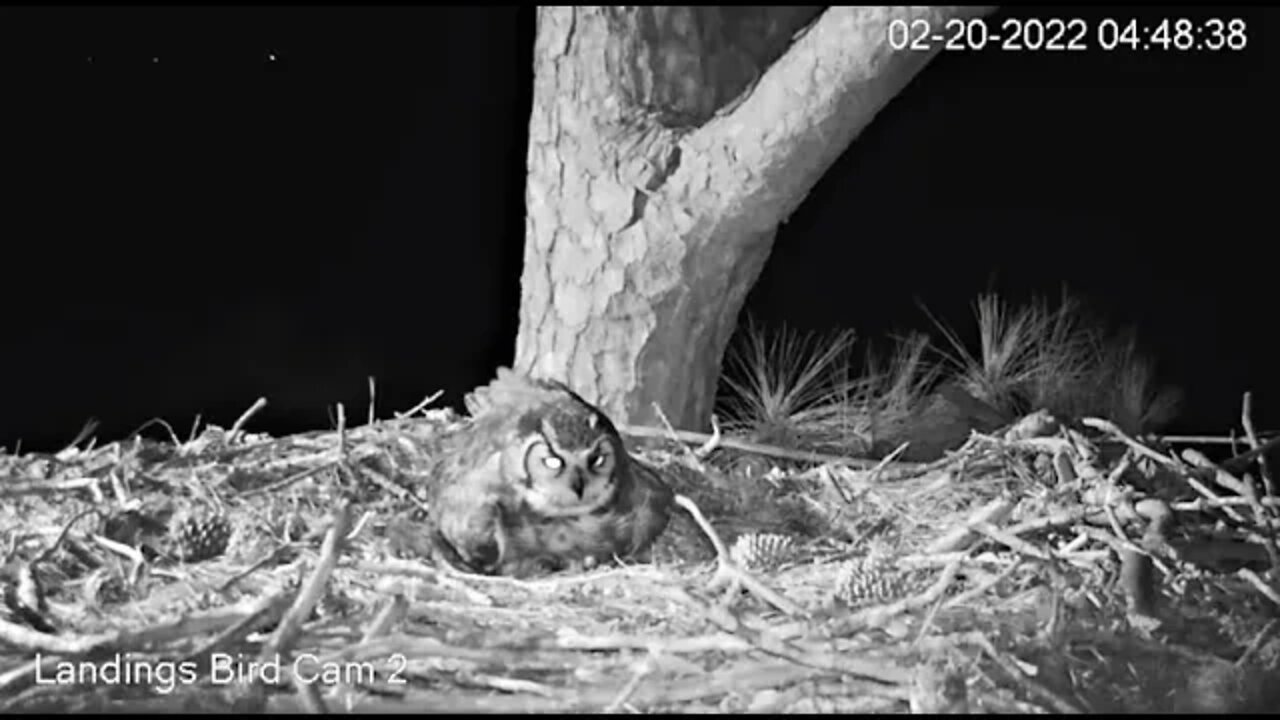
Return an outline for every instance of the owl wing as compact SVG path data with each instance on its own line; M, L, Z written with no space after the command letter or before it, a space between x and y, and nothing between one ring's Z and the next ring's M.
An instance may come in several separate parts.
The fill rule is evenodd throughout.
M472 469L455 474L446 473L438 483L430 503L431 534L434 544L444 560L454 566L474 572L490 572L501 560L506 548L505 513L510 501L511 489L504 486L494 470L494 463L488 462Z
M628 461L631 482L625 487L626 497L619 499L620 511L624 513L627 519L623 526L630 532L621 533L618 542L617 554L624 557L641 552L649 547L665 530L674 508L674 493L656 469L638 458L630 457Z

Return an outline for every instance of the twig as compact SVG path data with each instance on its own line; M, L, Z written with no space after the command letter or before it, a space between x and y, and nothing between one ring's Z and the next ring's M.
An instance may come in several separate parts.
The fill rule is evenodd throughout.
M90 514L98 514L98 509L90 508L79 513L72 517L64 526L54 542L31 561L32 566L43 562L57 550L68 535L72 527L81 519Z
M271 594L262 596L256 599L236 616L232 622L223 625L219 634L188 654L184 660L188 662L196 662L234 644L258 628L277 622L296 595L296 589L286 588Z
M1237 523L1245 523L1243 516L1233 510L1233 503L1228 502L1194 477L1185 474L1184 481L1213 505L1218 508L1226 515ZM1241 497L1242 504L1249 504L1248 499Z
M397 593L391 599L379 612L362 636L361 643L367 643L377 638L385 636L393 627L403 620L409 607L408 600L403 594Z
M189 432L188 439L186 444L190 444L194 442L198 435L199 427L202 419L201 414L197 413L194 418Z
M721 428L716 415L712 414L711 421L713 431L710 438L694 452L701 459L707 457L720 446L723 438Z
M367 379L369 394L369 401L367 417L367 425L373 425L376 417L376 380L374 376L370 375Z
M978 635L980 639L978 643L985 653L1013 679L1032 695L1036 696L1048 702L1055 711L1064 714L1082 714L1081 710L1042 684L1030 677L1019 668L1017 663L995 648L988 638Z
M172 426L162 418L156 417L148 420L127 436L134 437L139 436L142 431L154 424L162 426L168 433L172 443L176 448L181 445Z
M35 631L0 619L0 640L26 652L40 652L51 655L81 656L112 649L122 652L141 649L220 630L243 620L250 610L244 604L202 613L183 616L171 622L139 630L122 630L95 635L52 635ZM0 696L12 688L0 684Z
M339 458L339 464L345 462L347 454L345 405L340 402L336 404L338 448Z
M1042 560L1048 560L1053 556L1028 542L1001 530L989 522L974 522L969 524L969 527L1023 555Z
M1254 450L1258 449L1261 445L1254 427L1252 419L1252 392L1245 392L1243 397L1242 422L1250 448ZM1274 481L1265 454L1260 454L1258 458L1259 467L1267 498L1276 497Z
M820 464L825 463L842 465L862 469L869 469L877 466L880 461L871 459L853 458L837 455L788 449L776 446L753 442L731 437L722 437L719 443L719 447L775 458ZM705 433L681 430L669 430L645 426L625 425L618 428L622 434L638 438L657 439L675 439L682 443L703 445L709 442L713 436ZM893 464L894 468L915 469L923 466L917 463L898 462Z
M301 630L302 625L322 596L332 573L336 566L351 524L351 509L349 503L344 503L334 514L331 525L321 547L320 556L316 566L302 586L291 607L286 612L272 636L264 644L259 657L269 661L290 651Z
M1156 435L1153 439L1170 444L1191 444L1214 445L1224 444L1233 446L1237 444L1238 439L1232 436L1175 435ZM1265 433L1268 439L1275 436L1275 433Z
M1280 623L1280 619L1273 618L1255 637L1234 664L1238 668L1242 667L1251 662L1270 637L1273 631Z
M618 713L624 706L640 685L642 681L656 670L656 665L653 659L653 654L651 651L645 658L634 665L632 675L614 699L601 712L609 714Z
M884 457L879 463L874 466L868 474L868 479L871 483L878 479L879 475L901 455L910 446L910 441L906 441L901 444L894 450Z
M378 613L361 637L360 644L369 643L376 639L387 636L390 630L402 621L406 615L409 608L409 601L402 593L396 592ZM340 681L333 688L329 694L333 697L341 697L343 703L348 709L352 708L363 693L360 688L351 686L348 682Z
M1241 577L1245 579L1253 585L1261 593L1270 600L1278 607L1280 607L1280 592L1278 592L1252 570L1247 568L1242 568L1236 573Z
M1249 462L1276 447L1280 447L1280 436L1276 436L1261 444L1257 447L1226 460L1221 464L1224 468L1232 471L1246 466Z
M1108 420L1097 418L1082 418L1081 423L1094 429L1109 433L1138 453L1163 464L1172 466L1176 468L1179 464L1176 459L1162 454L1135 440L1125 433L1117 426Z
M67 455L72 454L78 450L78 445L88 439L97 428L100 422L95 418L90 418L83 426L71 442L55 455L61 460Z
M309 714L328 714L328 709L315 683L302 681L298 678L291 665L290 670L290 677L300 704L303 710Z
M1182 459L1190 465L1209 471L1214 482L1220 486L1246 498L1250 495L1249 489L1243 481L1235 477L1209 459L1202 453L1192 448L1185 448L1181 454Z
M691 515L715 548L717 555L717 571L710 584L714 587L739 587L744 588L780 611L792 616L805 615L804 610L793 602L782 596L762 583L749 573L737 566L723 542L692 500L682 495L675 495L675 501Z
M274 631L259 650L259 660L267 663L280 662L290 654L302 630L302 626L323 595L331 575L336 566L350 529L351 517L351 503L344 503L334 514L330 528L326 534L316 566L303 582L291 605L284 613ZM255 677L250 684L242 689L239 702L251 709L265 708L267 693L262 677ZM317 693L313 695L302 695L304 707L323 708L323 701ZM297 693L302 694L308 684L291 672L289 678Z
M698 609L708 621L725 631L741 638L760 651L803 667L851 675L892 685L903 685L910 681L911 673L891 663L885 662L874 662L853 657L843 652L826 650L819 647L798 647L779 638L776 634L750 627L726 610L703 603L679 588L670 588L666 593Z
M654 401L653 407L659 419L663 424L666 438L674 442L678 442L678 432L670 422L660 405ZM681 446L688 458L692 468L706 475L707 469L700 456L694 451L690 449L685 445L681 444Z
M339 466L339 461L332 461L324 464L315 466L301 471L274 483L256 488L246 490L238 494L240 498L245 498L263 494L273 493L320 472Z
M422 411L429 405L437 400L443 394L443 390L439 390L426 397L411 409L401 412L395 414L396 419L403 419L409 417Z
M233 424L226 437L226 441L228 445L234 444L242 433L245 425L253 415L265 408L268 403L266 397L259 397L245 412L241 414Z
M1258 523L1264 527L1266 540L1265 545L1273 568L1280 568L1280 547L1276 546L1275 531L1270 515L1265 507L1258 499L1256 490L1251 483L1239 480L1198 452L1188 448L1182 453L1188 462L1213 472L1215 480L1219 485L1236 492L1247 500ZM1222 512L1232 515L1230 508L1224 507Z
M54 481L43 481L29 480L13 477L0 477L0 498L37 494L52 494L96 487L98 479L89 477L77 478Z
M1209 498L1205 497L1171 504L1171 509L1180 512L1199 512L1209 508L1217 508L1249 505L1248 499L1241 497L1223 497ZM1280 507L1280 498L1259 499L1259 502L1271 508Z
M996 523L1008 516L1015 506L1014 502L1007 498L1000 497L993 500L973 514L969 520L941 536L928 545L923 552L927 554L944 553L962 549L968 546L978 533L972 526L979 523Z

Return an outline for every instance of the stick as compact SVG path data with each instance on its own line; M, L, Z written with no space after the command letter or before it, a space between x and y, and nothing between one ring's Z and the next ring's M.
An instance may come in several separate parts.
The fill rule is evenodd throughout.
M177 447L181 445L172 426L162 418L157 417L149 420L144 423L126 437L138 436L142 431L154 424L162 426L167 431L174 446Z
M346 457L346 423L345 408L343 403L339 402L336 407L339 462L345 461Z
M862 469L870 469L876 467L881 461L871 459L853 458L824 453L795 450L729 437L722 438L718 446L745 452L775 458L805 462L837 464ZM710 441L714 435L684 430L672 430L643 426L624 425L618 428L621 433L633 437L651 439L675 439L683 443L702 445ZM920 463L895 462L890 467L909 469L920 467Z
M989 639L983 637L979 644L987 655L1030 694L1048 702L1054 710L1062 714L1082 714L1081 710L1042 684L1030 677L1019 668L1017 664L1007 656L996 649Z
M376 378L371 375L367 378L369 394L369 402L367 420L367 425L374 425L376 414L375 410L376 406Z
M427 406L434 402L443 394L443 390L439 390L429 395L411 409L406 411L395 414L396 419L404 419L422 411Z
M1238 442L1235 437L1219 436L1185 435L1159 435L1153 436L1155 440L1170 444L1192 444L1215 445L1234 445ZM1268 439L1276 436L1276 433L1265 433Z
M272 636L264 644L259 657L270 661L290 651L300 632L303 624L323 594L330 576L337 565L344 541L349 532L351 523L350 504L343 504L335 513L331 525L322 545L318 563L303 585L292 605L286 612Z
M710 417L713 431L711 437L700 447L694 451L696 456L700 458L706 458L716 449L720 446L723 439L720 425L717 418L714 414Z
M1243 568L1236 573L1250 583L1262 594L1278 607L1280 607L1280 592L1278 592L1252 570L1247 568Z
M1242 424L1251 450L1256 450L1261 446L1252 419L1252 394L1248 391L1244 393L1242 405ZM1258 461L1267 497L1276 497L1274 481L1269 469L1265 454L1258 455Z
M187 444L193 443L196 439L200 424L202 419L201 414L197 413L194 418L191 428L189 432Z
M54 481L31 481L10 476L8 477L0 477L0 498L11 497L34 494L52 494L96 487L97 479L88 477Z
M233 444L242 432L244 426L252 416L264 408L268 403L266 397L259 397L234 423L227 435L227 444Z
M1249 462L1272 449L1280 446L1280 436L1276 436L1265 442L1255 448L1235 456L1223 462L1222 466L1230 470L1245 466Z
M90 418L84 425L72 441L56 455L60 459L65 455L70 454L75 452L79 444L87 439L95 431L100 422L95 418Z
M57 550L68 535L72 527L80 520L90 514L98 514L98 510L91 508L78 513L66 523L53 543L40 553L35 559L31 561L32 566L43 562Z
M804 610L793 602L777 593L750 574L737 566L723 542L692 500L682 495L675 495L675 502L687 511L712 543L717 553L717 571L711 582L712 586L741 586L782 612L792 616L805 615Z
M1002 521L1014 508L1016 503L1006 498L996 498L981 508L970 517L968 521L961 523L932 542L923 550L927 554L935 554L949 552L966 548L976 537L979 533L973 526L980 523L996 523Z
M1093 418L1083 418L1080 422L1088 427L1108 433L1116 437L1138 453L1163 464L1178 467L1178 462L1173 458L1162 454L1131 438L1113 423L1105 419Z

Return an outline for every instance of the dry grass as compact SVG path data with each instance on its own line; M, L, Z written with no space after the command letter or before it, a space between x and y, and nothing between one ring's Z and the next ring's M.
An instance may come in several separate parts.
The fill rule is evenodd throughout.
M896 712L943 703L957 688L970 709L978 712L1240 710L1274 707L1275 698L1253 698L1280 660L1280 639L1265 632L1270 602L1237 567L1265 572L1266 554L1241 555L1263 520L1249 513L1248 499L1196 491L1195 476L1162 452L1104 432L1051 431L1032 439L978 436L940 463L857 470L834 463L771 471L753 480L724 484L717 462L696 462L683 448L652 449L644 455L708 516L713 531L735 549L766 532L779 537L774 555L734 552L734 564L795 609L781 612L756 595L713 585L718 561L692 550L687 516L679 515L663 538L665 559L525 581L462 575L434 567L416 552L422 538L417 499L441 435L467 429L445 412L281 438L208 429L187 443L127 440L53 455L0 455L0 540L11 590L32 572L44 587L31 602L54 629L36 630L14 618L0 622L0 712L357 710L411 712ZM220 508L236 521L234 540L226 555L196 564L145 554L134 540L103 541L103 516L167 506ZM1194 496L1165 505L1180 520L1178 555L1157 553L1156 588L1181 599L1158 608L1164 644L1133 629L1125 594L1111 590L1126 545L1150 534L1133 510L1154 481L1163 497ZM67 662L99 667L119 654L136 667L193 662L194 673L166 690L158 676L136 683L36 683ZM240 663L281 660L282 677L255 675L250 682L217 682L206 664L215 651ZM348 675L314 682L297 681L288 669L314 670L316 658ZM1228 511L1237 517L1222 557L1216 516ZM918 345L905 343L908 365Z

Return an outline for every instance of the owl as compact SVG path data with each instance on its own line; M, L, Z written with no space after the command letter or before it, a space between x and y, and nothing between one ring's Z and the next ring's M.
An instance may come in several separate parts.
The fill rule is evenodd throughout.
M471 419L466 428L451 440L437 462L429 525L437 555L451 565L474 572L520 576L580 567L641 552L664 530L673 504L673 494L655 470L628 454L618 433L606 415L560 382L530 378L502 368L493 382L469 395L465 401Z

